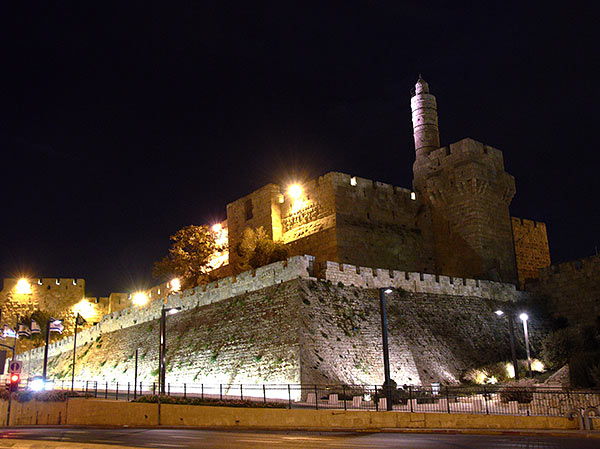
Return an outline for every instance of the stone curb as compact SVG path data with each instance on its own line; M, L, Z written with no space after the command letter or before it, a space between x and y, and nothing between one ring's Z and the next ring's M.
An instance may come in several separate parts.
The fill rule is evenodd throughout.
M282 432L288 431L311 432L377 433L408 433L431 434L454 434L479 435L536 436L579 438L591 438L600 439L600 430L591 431L569 430L562 431L558 430L514 429L447 429L433 428L429 429L419 428L391 428L367 429L292 427L265 428L249 427L223 427L209 426L205 427L185 426L117 426L87 425L83 426L71 425L62 426L50 425L24 426L16 425L9 427L0 427L0 431L16 428L57 428L66 429L70 428L77 429L87 428L102 429L154 429L177 430L209 430L232 431L259 431Z

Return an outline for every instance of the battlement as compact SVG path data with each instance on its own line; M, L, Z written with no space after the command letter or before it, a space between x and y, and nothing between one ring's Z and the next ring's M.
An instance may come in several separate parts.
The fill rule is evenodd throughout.
M513 224L518 224L523 227L526 228L531 229L535 229L546 230L546 224L543 222L515 217L511 217Z
M446 164L449 162L454 163L465 160L470 160L476 155L479 161L483 160L487 160L494 165L504 169L504 164L502 151L496 148L470 138L465 138L449 145L430 152L425 158L430 164L439 165Z
M416 293L424 293L441 294L465 297L476 297L488 299L509 301L515 300L524 294L512 284L483 280L463 278L416 272L410 272L363 267L347 264L340 264L332 262L324 262L320 267L320 273L325 279L335 283L340 282L345 285L352 285L364 288L378 288L393 287Z
M399 195L404 196L408 200L414 200L414 192L410 189L396 186L389 184L339 172L330 172L323 176L323 178L331 180L332 183L337 186L351 186L364 191L373 191L380 195L390 195L388 196Z
M595 255L572 261L551 265L545 268L539 269L539 281L542 282L562 277L570 277L574 274L588 274L592 277L592 273L597 274L600 270L600 255Z
M45 287L49 289L76 287L83 289L85 288L85 280L81 278L32 278L28 280L32 289L39 287ZM15 288L19 280L15 278L5 278L3 281L3 287L2 291L6 292Z
M163 303L168 307L180 307L183 311L220 301L228 298L299 278L312 278L314 258L310 256L293 256L284 261L277 262L253 270L212 282L202 286L169 295L165 301L161 298L153 300L143 307L131 306L104 316L100 322L78 333L77 345L82 346L95 340L103 334L154 320L159 319ZM49 355L53 356L73 349L73 335L49 345ZM38 359L43 358L44 348L40 347L27 352L22 357L26 359Z

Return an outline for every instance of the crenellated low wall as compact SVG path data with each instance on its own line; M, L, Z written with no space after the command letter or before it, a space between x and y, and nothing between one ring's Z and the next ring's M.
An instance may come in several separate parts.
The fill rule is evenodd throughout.
M276 262L257 269L209 283L203 286L170 295L165 301L157 300L149 302L146 306L140 307L134 306L106 315L99 323L79 332L77 338L77 347L81 346L94 340L104 333L111 332L160 318L161 309L164 303L166 307L181 307L182 311L220 301L237 295L254 291L294 279L303 278L310 278L313 256L293 256L284 261ZM49 357L53 356L72 349L74 336L71 336L49 345ZM23 354L21 358L28 361L44 358L44 347L40 347Z
M374 288L393 287L416 293L424 293L441 294L457 296L472 296L486 299L503 300L515 300L526 294L517 290L516 286L512 284L483 280L460 278L432 274L379 269L375 268L359 267L353 265L330 262L326 262L320 265L320 273L325 279L335 283L341 282L345 285L352 285L364 288Z
M97 324L78 333L77 346L82 346L99 338L103 334L159 319L163 304L167 307L181 307L182 311L217 302L239 295L299 278L314 278L313 273L314 258L310 255L289 257L286 261L278 262L182 292L170 295L165 301L159 299L149 302L145 307L132 307L107 315ZM325 262L318 267L319 277L334 284L353 285L365 289L388 287L393 287L416 293L424 293L509 301L514 301L527 294L517 290L514 285L482 280L456 278L440 275L369 268L331 262ZM49 346L50 357L72 350L74 337L70 336ZM45 348L41 347L22 354L21 358L29 365L43 359Z

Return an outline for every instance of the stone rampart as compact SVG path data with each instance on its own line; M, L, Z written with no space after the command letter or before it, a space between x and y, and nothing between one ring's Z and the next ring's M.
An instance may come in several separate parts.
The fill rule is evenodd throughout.
M359 267L353 265L330 262L326 262L320 265L320 274L326 279L336 283L340 282L345 285L352 285L364 288L374 288L393 287L416 293L425 293L442 294L456 296L468 296L498 300L515 300L525 294L516 289L515 285L506 283L474 279L470 279L423 273L398 271L394 270L384 270L375 268Z
M549 307L554 315L567 318L571 324L593 325L600 316L600 255L596 255L584 259L557 264L539 270L539 279L530 281L526 285L527 290L547 297Z
M203 286L170 295L165 301L159 300L152 301L142 308L133 306L107 315L98 323L78 333L77 346L81 346L95 340L103 334L158 319L160 315L163 304L167 307L179 307L183 310L188 310L199 306L206 305L239 295L298 278L309 278L312 270L312 256L294 256L285 261L278 262L233 276L209 283ZM54 356L73 348L73 337L71 336L49 345L49 356ZM43 358L44 352L44 346L24 353L22 357L28 360L35 360Z

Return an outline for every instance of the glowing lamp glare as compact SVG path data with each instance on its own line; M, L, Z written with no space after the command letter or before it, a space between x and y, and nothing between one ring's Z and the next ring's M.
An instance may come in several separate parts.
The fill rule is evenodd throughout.
M173 278L170 283L171 285L171 291L175 292L180 291L181 287L181 284L179 279L177 278Z
M133 304L139 306L145 305L148 301L148 297L145 293L141 292L137 292L133 295L132 300Z
M527 321L528 319L528 315L525 313L521 313L523 314L520 314L519 318L523 321Z
M16 285L16 293L19 294L31 294L31 287L28 281L24 278L20 279L19 279Z
M494 313L498 316L501 316L505 313L501 310L496 310Z
M294 184L289 187L288 192L289 196L293 199L296 200L302 196L302 187L298 184Z

